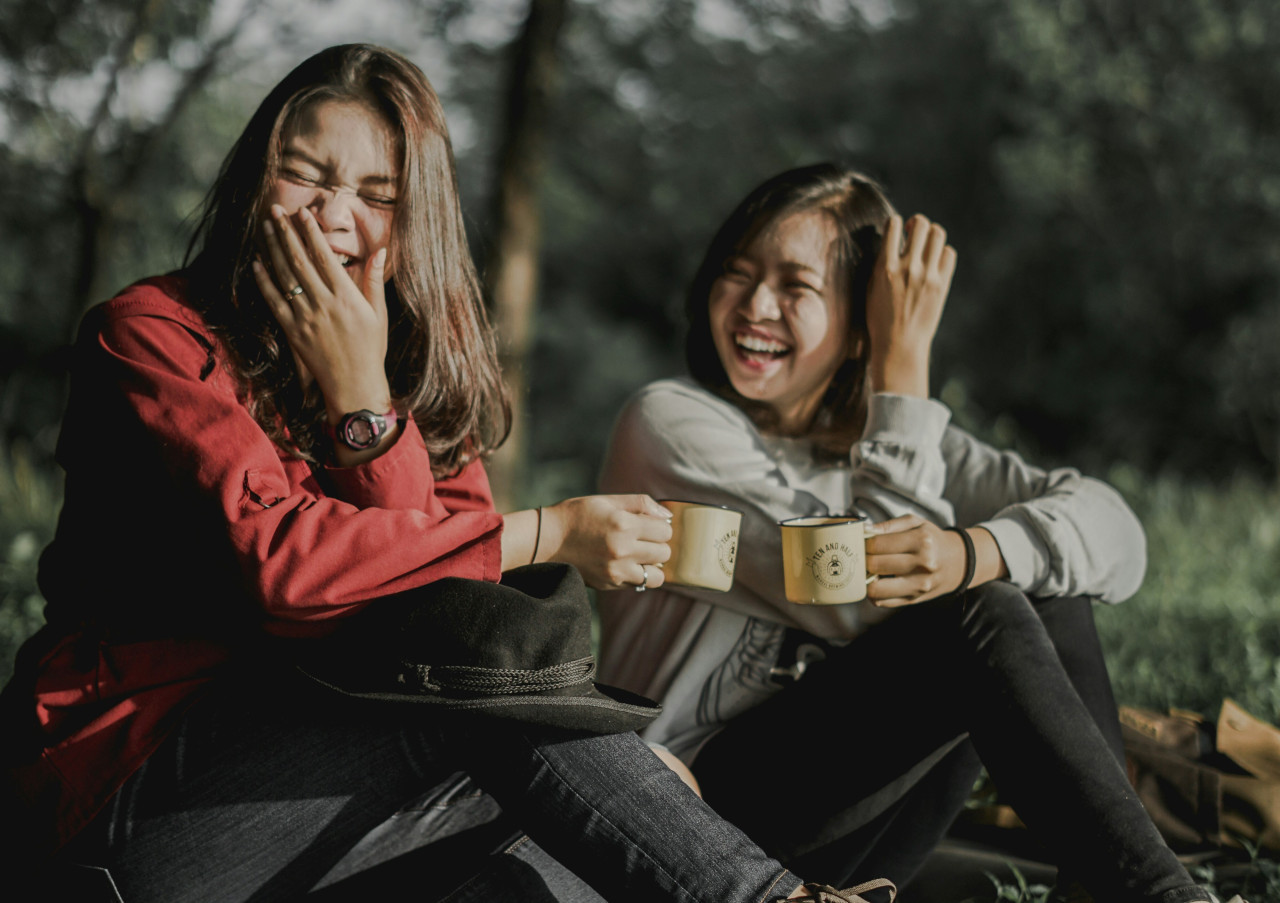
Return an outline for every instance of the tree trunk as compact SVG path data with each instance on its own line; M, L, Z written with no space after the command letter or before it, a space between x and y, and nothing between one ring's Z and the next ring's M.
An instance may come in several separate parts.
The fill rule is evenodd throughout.
M528 367L536 309L541 242L538 185L544 165L544 143L556 69L556 51L566 12L567 0L530 0L529 12L520 35L513 44L501 148L498 164L494 239L486 270L486 282L499 343L500 359L513 401L513 422L510 437L488 464L496 503L500 511L510 510L521 501L527 446L525 425Z

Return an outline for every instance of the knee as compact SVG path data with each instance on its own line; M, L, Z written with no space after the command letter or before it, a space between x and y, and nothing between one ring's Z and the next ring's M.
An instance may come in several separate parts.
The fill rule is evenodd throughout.
M961 620L969 634L982 642L997 633L1035 631L1043 632L1043 626L1029 597L1018 588L1005 581L992 581L968 591L959 598Z

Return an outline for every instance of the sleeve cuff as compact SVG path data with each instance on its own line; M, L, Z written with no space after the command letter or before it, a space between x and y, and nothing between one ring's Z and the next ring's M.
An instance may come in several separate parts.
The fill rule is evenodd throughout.
M912 444L935 446L940 443L951 418L951 413L947 406L936 400L888 393L875 393L869 400L867 418L862 439L876 438L877 434L898 437L909 437Z
M1033 591L1047 579L1050 569L1050 552L1047 546L1036 533L1018 520L1006 516L982 522L976 525L987 530L995 540L1009 573L1009 581L1023 591Z
M424 510L426 499L432 492L434 483L430 476L430 460L423 441L412 418L406 417L393 446L383 454L367 462L351 467L326 465L325 469L340 498L360 508L376 507Z

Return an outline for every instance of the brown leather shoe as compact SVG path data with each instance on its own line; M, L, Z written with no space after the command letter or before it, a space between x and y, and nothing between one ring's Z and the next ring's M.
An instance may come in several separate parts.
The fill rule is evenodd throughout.
M802 887L805 893L790 900L809 901L816 903L868 903L861 894L868 891L884 888L889 889L889 903L893 903L897 891L893 882L887 879L875 879L851 888L839 890L828 885L807 883Z

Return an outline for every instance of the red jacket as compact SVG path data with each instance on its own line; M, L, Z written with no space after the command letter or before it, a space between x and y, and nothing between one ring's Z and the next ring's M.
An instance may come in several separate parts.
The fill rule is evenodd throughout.
M45 848L63 843L83 827L162 740L199 689L253 636L318 636L372 599L450 576L499 580L501 516L494 511L486 475L477 461L450 478L432 479L428 451L411 419L392 448L371 462L353 468L314 468L277 447L248 413L222 363L222 348L183 298L184 280L172 276L143 281L85 315L75 353L70 395L57 455L66 475L65 500L55 539L41 558L40 575L48 625L22 649L0 713L10 792L27 811L31 831L50 831Z

